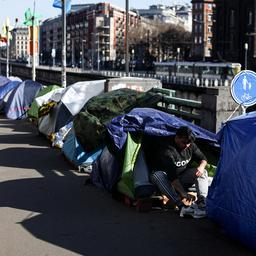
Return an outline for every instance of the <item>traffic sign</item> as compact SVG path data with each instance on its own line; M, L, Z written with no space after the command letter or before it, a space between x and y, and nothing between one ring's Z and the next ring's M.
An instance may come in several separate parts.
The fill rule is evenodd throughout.
M254 105L256 102L256 73L250 70L244 70L240 72L234 77L234 78L231 83L231 94L235 102L246 107Z

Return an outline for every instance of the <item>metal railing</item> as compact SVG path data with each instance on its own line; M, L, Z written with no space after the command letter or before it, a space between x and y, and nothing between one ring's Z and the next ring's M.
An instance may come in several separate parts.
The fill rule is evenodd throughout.
M153 88L152 90L153 92L162 94L162 100L157 107L161 110L190 121L196 124L200 124L201 118L201 111L202 105L201 101L197 101L188 99L186 99L175 97L175 90L164 89L158 88Z

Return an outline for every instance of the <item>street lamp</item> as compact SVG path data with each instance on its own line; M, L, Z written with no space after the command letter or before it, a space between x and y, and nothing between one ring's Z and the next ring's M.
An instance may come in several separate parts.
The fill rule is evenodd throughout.
M248 43L246 43L244 44L245 56L245 65L244 69L247 70L247 65L248 59L247 61L248 57L247 59L248 53Z
M126 0L126 28L125 32L126 40L125 59L125 66L126 76L130 75L129 74L129 0Z
M62 72L61 76L62 86L63 87L65 88L67 83L66 80L66 0L62 0Z
M179 73L179 65L180 53L180 49L178 46L177 51L177 73Z
M134 72L134 64L135 66L134 59L134 54L135 52L133 48L132 51L132 72Z
M82 40L82 51L81 56L82 54L81 59L82 64L81 62L82 66L83 71L85 69L85 65L84 52L84 43L86 43L86 40Z

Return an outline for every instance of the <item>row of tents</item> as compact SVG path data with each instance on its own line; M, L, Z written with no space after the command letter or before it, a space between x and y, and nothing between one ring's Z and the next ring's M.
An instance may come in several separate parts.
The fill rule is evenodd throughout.
M16 77L8 78L0 76L0 110L7 118L16 119L30 118L36 124L39 132L43 134L52 141L52 145L60 148L67 159L77 167L92 166L91 177L93 184L110 192L114 189L132 198L150 196L154 190L148 178L147 166L141 155L141 137L145 134L156 136L172 136L180 126L189 126L195 134L198 142L202 147L209 145L210 150L220 146L220 155L216 172L207 199L207 208L208 216L219 224L229 234L252 248L256 249L256 159L253 152L256 147L256 113L253 112L228 120L216 135L198 126L157 109L163 95L150 91L140 92L125 88L105 92L106 81L102 80L76 83L65 88L54 85L46 87L34 81L22 81Z

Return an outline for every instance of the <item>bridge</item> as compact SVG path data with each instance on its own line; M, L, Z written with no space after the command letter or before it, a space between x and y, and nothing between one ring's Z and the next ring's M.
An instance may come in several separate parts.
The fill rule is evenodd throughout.
M163 95L161 107L160 105L159 108L165 111L185 119L213 132L217 132L223 122L229 118L232 114L236 115L240 113L237 111L233 113L237 105L233 100L230 93L229 81L204 80L200 81L186 78L182 78L158 76L142 72L131 72L130 76L136 77L161 79L164 89L156 91ZM101 71L67 68L67 85L69 85L79 81L86 81L124 77L126 72L114 71ZM59 67L38 66L36 69L36 80L41 83L46 85L55 84L61 84L61 68ZM18 63L10 63L10 76L17 76L24 80L31 79L32 70L31 66ZM5 75L6 67L6 62L0 59L0 74Z

